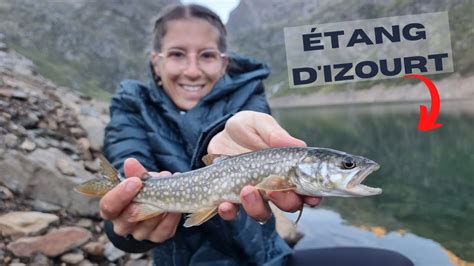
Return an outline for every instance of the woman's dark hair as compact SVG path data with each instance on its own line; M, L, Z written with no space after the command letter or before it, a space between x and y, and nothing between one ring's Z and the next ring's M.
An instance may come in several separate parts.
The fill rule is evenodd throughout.
M221 52L226 52L227 47L226 38L227 33L224 25L218 15L211 10L205 7L199 5L193 4L187 5L175 5L169 6L162 10L159 15L155 22L153 33L153 48L156 52L161 50L161 42L162 38L166 35L167 26L167 22L174 20L186 18L197 18L205 20L217 29L219 34L218 39L218 47Z

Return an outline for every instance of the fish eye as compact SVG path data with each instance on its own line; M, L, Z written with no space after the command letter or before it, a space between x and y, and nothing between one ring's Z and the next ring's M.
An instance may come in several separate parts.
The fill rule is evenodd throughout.
M352 169L356 167L356 165L355 161L349 158L347 158L343 160L342 164L342 168L345 169Z

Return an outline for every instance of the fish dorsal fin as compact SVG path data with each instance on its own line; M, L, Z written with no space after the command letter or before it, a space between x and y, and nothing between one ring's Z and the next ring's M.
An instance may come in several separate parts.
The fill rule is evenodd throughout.
M296 188L296 186L289 181L286 177L274 175L271 175L267 177L261 182L255 186L258 189L268 191L283 191L292 190Z
M186 220L183 226L186 227L198 226L207 221L217 214L217 207L211 207L213 208L209 208L203 209L199 211L188 215Z
M133 203L133 210L129 218L128 217L128 222L137 222L149 219L157 216L165 212L161 209L152 205L144 203L135 203L137 202Z
M217 162L222 161L232 156L227 155L217 154L208 154L204 156L203 156L202 160L205 164L206 165L210 165Z
M101 153L98 157L99 157L100 161L100 166L101 170L100 171L101 175L107 177L107 179L108 179L114 183L119 183L120 181L120 175L119 173Z

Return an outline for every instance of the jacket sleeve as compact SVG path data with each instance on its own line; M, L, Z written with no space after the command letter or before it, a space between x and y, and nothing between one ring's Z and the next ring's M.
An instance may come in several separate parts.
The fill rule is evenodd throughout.
M214 123L204 130L201 134L198 140L193 156L191 163L191 168L194 169L200 168L205 166L201 160L202 157L207 154L207 147L213 137L218 133L223 130L228 119L233 116L236 112L231 112ZM260 83L255 95L254 93L247 101L237 112L239 111L247 110L271 114L270 108L266 99L263 87L263 83Z
M110 113L111 119L105 130L104 147L104 151L105 155L113 165L123 173L123 164L124 160L130 157L136 158L147 170L159 171L159 170L154 160L147 137L147 133L144 127L144 124L140 116L140 109L135 99L138 95L124 89L127 88L126 83L122 83L117 92L112 99L110 107Z
M107 159L123 174L123 164L124 160L130 157L134 157L147 169L155 171L159 171L149 147L145 128L139 114L140 108L136 105L134 100L137 96L129 90L137 87L123 82L112 99L110 107L110 113L111 119L105 130L104 147L104 153ZM104 229L111 242L117 247L127 252L136 253L144 252L157 245L149 241L138 241L129 236L123 237L116 234L113 229L113 224L109 221L105 221Z
M264 91L261 92L252 96L245 104L241 110L248 110L260 112L268 114L271 114L271 111L265 95ZM262 83L262 87L263 89L263 85Z

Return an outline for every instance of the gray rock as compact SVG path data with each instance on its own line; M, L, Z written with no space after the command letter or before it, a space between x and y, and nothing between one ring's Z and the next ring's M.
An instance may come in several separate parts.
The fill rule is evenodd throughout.
M82 261L84 260L84 255L81 253L69 253L62 255L60 259L64 262L70 264L77 264Z
M2 116L0 116L0 127L6 127L4 126L8 125L9 121L6 117Z
M12 192L7 188L3 186L0 186L0 199L2 200L6 200L13 199L13 197L14 197Z
M0 96L8 99L11 98L12 94L13 94L13 90L11 89L0 88Z
M84 168L89 171L94 173L99 172L100 168L99 164L97 162L93 161L84 161Z
M94 149L100 150L103 144L104 138L105 127L108 121L108 118L103 118L107 116L104 116L100 117L86 116L81 115L78 117L79 121L82 126L86 131L90 142Z
M0 100L0 107L5 108L7 108L9 105L10 104L6 101Z
M4 140L7 147L12 148L16 146L18 142L18 137L16 135L9 133L4 136Z
M70 213L86 216L97 216L99 208L99 199L87 197L73 191L75 186L87 180L94 178L95 176L83 169L82 163L71 161L67 162L74 167L76 173L76 177L66 177L57 170L55 164L56 158L61 158L68 159L68 156L59 150L54 148L47 149L38 149L28 155L24 155L19 152L14 151L10 151L0 158L0 181L9 189L20 194L26 193L32 198L57 205L67 209Z
M24 140L20 146L20 148L28 152L34 151L36 149L36 145L33 141L28 138Z
M34 141L38 147L44 149L48 148L48 143L46 139L41 137L37 137L39 138L34 139Z
M14 91L11 96L14 99L25 101L28 100L29 95L27 95L29 94L22 91Z
M93 221L89 219L85 218L81 218L78 222L74 223L76 224L76 226L87 228L89 228L93 226Z
M59 217L55 215L51 214L36 212L11 212L0 216L0 231L2 235L7 236L21 237L22 236L36 235L42 233L50 224L58 221Z
M26 264L24 263L22 263L18 261L14 261L10 264L8 265L13 266L26 266Z
M1 42L0 43L0 51L7 51L8 49L8 47L5 43Z
M88 254L94 256L101 256L104 254L105 244L101 242L89 242L81 247L82 250Z
M39 253L34 254L30 259L30 265L34 265L49 266L53 266L54 264L52 260L51 260L46 256L38 252Z
M76 147L68 142L64 141L60 141L60 145L59 146L62 150L68 154L77 154L79 153Z
M70 131L71 135L75 137L75 138L79 138L87 136L87 132L82 129L78 127L73 127L69 129L71 130Z
M104 254L104 255L107 259L107 260L112 262L117 260L122 257L126 255L127 254L123 251L117 248L110 242L105 245Z
M19 124L27 129L37 128L36 127L40 120L40 119L37 114L30 112L25 116L20 118L18 122Z
M130 253L130 258L133 260L137 260L145 256L147 254L145 253L132 253L131 255Z
M125 263L125 266L147 266L151 263L149 261L142 259L138 260L130 260Z
M59 206L54 204L39 200L34 200L29 202L30 206L34 209L33 210L41 212L56 212L61 210L62 208Z
M74 168L71 164L70 165L68 160L63 158L58 158L56 161L56 166L57 168L62 174L70 176L74 176L76 173Z
M77 266L95 266L99 265L97 263L93 263L90 261L86 259L77 264Z
M90 150L91 144L89 140L87 138L83 137L79 139L78 138L77 142L82 154L83 158L86 160L92 160L93 158L92 154Z

